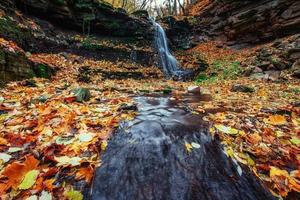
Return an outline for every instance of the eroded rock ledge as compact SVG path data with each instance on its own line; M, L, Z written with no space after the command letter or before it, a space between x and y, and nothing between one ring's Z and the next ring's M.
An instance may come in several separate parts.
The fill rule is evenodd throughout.
M94 33L109 34L113 36L134 36L138 37L142 36L145 37L145 33L149 33L148 37L151 37L149 29L151 28L151 24L149 21L128 15L125 10L113 8L111 5L101 1L87 0L16 0L16 4L18 8L33 15L38 16L45 17L55 23L60 25L65 28L76 29L88 33Z
M189 14L195 16L197 22L194 27L194 32L198 37L195 39L200 41L206 38L217 38L227 41L229 45L244 44L254 44L268 41L285 36L295 34L300 32L300 1L296 0L259 0L255 1L245 0L228 0L224 1L216 0L198 0L194 6L190 9Z

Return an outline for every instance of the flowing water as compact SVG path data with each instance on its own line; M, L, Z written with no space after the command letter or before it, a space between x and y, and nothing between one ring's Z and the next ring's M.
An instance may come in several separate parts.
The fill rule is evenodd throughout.
M182 70L179 65L178 61L176 59L171 53L168 46L167 37L165 32L161 25L153 20L152 21L155 28L155 46L159 54L160 58L160 62L164 73L167 77L171 77L179 79L184 79L189 76L192 72L193 71L187 70Z
M202 120L202 116L193 114L187 110L175 101L166 96L144 96L134 98L138 105L138 115L133 121L125 122L121 125L109 142L107 149L101 158L101 165L96 171L92 192L92 200L198 200L245 200L274 199L270 193L262 186L260 182L248 169L238 165L235 161L227 157L223 151L219 141L210 136L208 123ZM186 150L185 143L193 143L194 148L189 152Z

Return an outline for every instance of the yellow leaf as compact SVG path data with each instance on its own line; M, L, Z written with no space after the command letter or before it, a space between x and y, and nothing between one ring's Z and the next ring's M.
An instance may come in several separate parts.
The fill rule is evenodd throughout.
M193 148L192 145L186 142L185 143L185 147L188 152L191 152L192 148Z
M101 150L104 151L106 150L108 144L106 140L103 140L101 143Z
M73 190L69 190L71 191L68 191L64 193L65 197L69 200L83 200L83 196L79 191Z
M32 170L28 172L27 172L23 180L19 186L19 189L28 189L30 188L35 184L37 176L39 175L39 170Z
M271 166L270 169L270 176L271 178L275 176L281 176L288 177L289 175L287 171L286 170L282 170L278 168Z

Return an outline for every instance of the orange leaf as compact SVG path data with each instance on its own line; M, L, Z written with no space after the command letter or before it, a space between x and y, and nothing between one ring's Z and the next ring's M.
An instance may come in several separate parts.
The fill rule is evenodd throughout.
M0 138L0 145L6 145L7 144L7 140L1 137Z
M85 178L83 179L85 179L87 183L91 183L90 182L93 176L93 171L94 171L92 167L90 166L85 168L80 168L76 174L76 178L77 180Z
M4 170L2 174L8 178L7 187L8 190L11 187L16 190L19 184L22 180L26 173L32 170L36 169L39 164L39 161L34 158L34 156L30 155L26 157L24 162L23 163L17 162L15 162L7 166Z
M53 189L53 184L55 181L55 179L49 179L45 181L44 181L43 185L46 190L48 191L52 191Z
M275 125L283 125L287 123L287 122L284 116L280 115L270 115L269 117L264 119L264 122L268 124Z

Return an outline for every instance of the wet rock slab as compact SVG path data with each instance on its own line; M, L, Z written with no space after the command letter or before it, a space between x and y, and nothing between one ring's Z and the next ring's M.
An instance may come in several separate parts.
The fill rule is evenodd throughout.
M201 116L192 114L179 106L168 98L164 97L140 97L136 99L139 114L135 120L122 124L110 141L106 151L102 157L102 165L97 169L92 190L92 200L125 199L203 199L207 200L226 199L273 199L272 195L262 186L258 179L245 168L238 165L224 154L218 140L214 140L210 135L208 131L208 124L201 119ZM185 142L196 144L197 147L188 152L185 147Z

